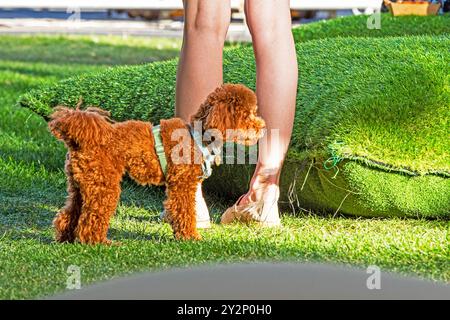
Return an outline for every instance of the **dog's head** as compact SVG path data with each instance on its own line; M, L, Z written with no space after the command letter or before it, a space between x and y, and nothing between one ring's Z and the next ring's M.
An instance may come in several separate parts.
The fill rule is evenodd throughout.
M263 119L257 115L257 99L255 93L244 85L234 84L224 84L208 96L206 100L200 107L199 111L191 118L191 122L200 121L205 131L210 130L219 130L224 140L230 142L234 142L247 145L254 145L264 134L265 123Z

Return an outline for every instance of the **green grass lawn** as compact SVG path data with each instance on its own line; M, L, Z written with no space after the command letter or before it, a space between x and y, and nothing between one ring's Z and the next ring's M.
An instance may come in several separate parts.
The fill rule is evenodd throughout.
M282 219L284 227L276 230L265 230L243 225L221 226L217 224L210 230L201 232L204 238L202 242L178 242L173 240L169 226L158 221L164 195L163 189L139 187L128 181L124 182L124 190L119 208L111 227L110 238L123 242L121 246L105 246L61 245L53 242L51 222L59 207L63 206L65 195L65 177L63 171L65 148L47 132L46 122L28 110L15 107L20 95L33 88L75 75L101 71L111 65L139 63L172 58L178 54L181 42L174 40L123 39L110 37L20 37L0 36L0 298L12 299L41 297L65 290L68 265L80 265L83 285L138 271L207 263L262 260L317 261L348 264L365 267L374 263L383 269L441 281L450 281L449 260L448 221L440 220L366 219L317 216L311 213L285 213ZM222 212L234 199L223 200L210 196L207 200L216 222Z

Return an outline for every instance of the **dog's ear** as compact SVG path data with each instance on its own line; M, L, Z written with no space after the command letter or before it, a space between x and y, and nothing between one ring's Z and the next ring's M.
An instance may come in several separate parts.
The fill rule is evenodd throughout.
M78 110L59 106L55 108L53 114L50 116L51 120L48 125L51 132L56 138L65 142L68 146L97 145L103 145L109 142L112 136L112 130L105 113L98 112ZM96 110L102 110L97 108L96 108Z

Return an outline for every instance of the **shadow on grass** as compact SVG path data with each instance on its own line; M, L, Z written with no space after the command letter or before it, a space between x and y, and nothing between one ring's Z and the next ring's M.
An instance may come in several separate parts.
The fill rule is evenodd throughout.
M32 187L19 190L11 186L10 190L4 190L0 196L0 231L8 233L10 239L17 240L28 239L50 244L54 239L43 235L52 229L52 221L57 213L64 205L67 195L65 188L47 185L53 191L41 190L40 184L45 181L40 181ZM121 199L109 232L114 239L120 241L120 239L161 241L167 237L167 232L170 228L161 223L161 228L157 227L160 222L159 213L162 208L162 203L164 196L163 188L137 186L128 177L122 184L123 191ZM123 228L114 227L114 223L123 224ZM131 231L126 228L134 228L139 231ZM154 231L156 225L157 231Z
M34 232L26 230L23 230L19 232L21 233L14 233L10 235L9 234L9 239L15 241L31 240L40 244L47 245L49 245L55 242L53 236L46 235L39 232Z
M38 145L34 145L31 140L24 145L22 145L17 148L7 147L3 146L0 150L0 158L6 160L10 158L14 159L19 162L30 165L43 164L46 170L50 173L55 173L61 170L64 166L65 156L65 152L61 152L60 150L55 150L56 148L48 151L48 146Z
M155 231L148 232L144 234L144 233L134 231L122 230L117 228L111 227L108 233L108 238L114 241L119 242L124 240L143 241L153 241L158 243L161 242L177 241L173 238L172 234L167 232L167 228L161 223L161 228Z

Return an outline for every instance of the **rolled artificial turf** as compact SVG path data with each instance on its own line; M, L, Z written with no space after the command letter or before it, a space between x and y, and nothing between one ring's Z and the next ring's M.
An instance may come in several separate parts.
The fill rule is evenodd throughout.
M293 33L296 42L303 42L320 39L344 37L381 37L398 36L437 35L450 34L450 14L435 16L404 16L394 17L390 14L387 13L379 15L379 21L378 16L372 17L365 15L360 15L341 17L330 20L323 20L294 28ZM378 28L374 28L374 22L379 22Z
M435 217L449 218L450 213L450 144L449 140L450 98L450 78L448 68L450 64L450 36L429 36L374 38L346 38L326 39L297 44L296 49L299 62L299 86L294 130L291 144L282 177L282 203L317 212L326 212L368 216ZM62 104L74 107L81 96L86 105L97 105L112 112L112 117L117 120L134 119L149 120L153 122L173 116L177 59L165 62L128 67L112 68L103 73L72 78L46 89L30 92L21 98L20 105L29 108L44 117L48 116L55 105ZM222 165L205 184L208 191L235 198L246 189L252 168L245 165ZM224 82L241 83L255 89L255 66L252 48L238 48L224 52Z

